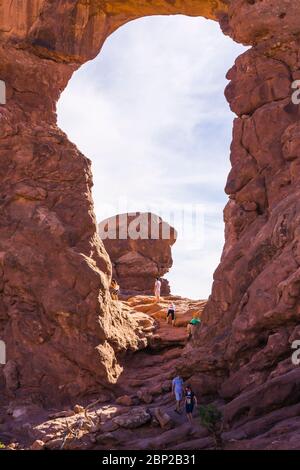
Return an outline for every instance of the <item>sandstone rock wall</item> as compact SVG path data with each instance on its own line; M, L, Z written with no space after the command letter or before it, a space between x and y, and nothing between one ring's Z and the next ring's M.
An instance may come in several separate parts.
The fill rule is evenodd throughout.
M177 235L175 230L158 216L150 213L137 213L135 214L121 214L105 220L99 223L100 238L103 238L103 243L112 263L113 269L113 277L116 278L121 288L121 294L126 295L153 295L155 281L156 277L163 277L173 265L171 246L175 243ZM170 287L167 279L162 279L162 286L161 291L162 295L170 295Z
M231 399L234 419L252 417L298 401L300 397L300 371L291 362L293 340L299 337L300 290L299 261L300 186L299 155L299 105L292 103L292 84L299 76L299 23L300 3L291 1L248 2L238 0L230 2L228 18L223 24L224 31L238 41L255 45L238 58L228 74L230 82L225 91L230 107L237 116L234 122L231 155L232 168L225 189L230 199L224 211L226 239L221 263L215 272L212 293L203 316L203 325L198 340L198 351L193 365L185 363L185 367L194 374L202 393L216 391L226 400ZM280 392L280 383L287 384Z

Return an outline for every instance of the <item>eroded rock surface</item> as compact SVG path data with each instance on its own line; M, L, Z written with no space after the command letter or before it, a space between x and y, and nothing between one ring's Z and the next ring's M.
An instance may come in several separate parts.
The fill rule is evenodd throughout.
M121 294L126 295L149 295L153 294L155 281L156 277L162 277L169 271L173 263L171 249L176 240L177 235L175 229L165 222L158 215L147 213L125 214L114 216L99 223L99 233L113 266L113 276L117 281L121 288ZM162 279L161 295L166 295L170 294L170 287L167 279Z
M6 445L13 444L19 448L44 449L113 449L144 448L155 445L159 448L176 445L189 439L189 430L186 425L186 418L183 414L179 416L174 411L174 401L171 391L171 382L176 370L176 364L188 340L186 325L193 315L201 316L206 302L174 297L162 298L159 303L153 303L153 297L139 296L127 299L123 306L130 316L138 316L143 318L143 329L148 331L150 339L148 348L136 354L127 354L121 358L122 373L116 385L104 394L95 393L95 398L90 401L84 396L76 406L46 410L40 406L32 405L29 400L11 398L10 403L0 401L0 435ZM166 324L166 314L168 306L171 301L176 304L176 327ZM164 435L177 426L177 430L170 435ZM197 425L196 434L200 431Z
M219 21L223 31L235 40L251 46L236 62L228 75L230 81L225 94L236 117L234 123L231 156L232 169L225 187L230 199L225 209L226 237L222 260L215 273L212 294L205 309L197 349L187 350L181 366L184 374L197 380L202 393L221 397L230 402L229 425L242 428L239 435L251 449L255 433L260 432L255 447L271 448L274 434L280 437L278 447L295 446L290 430L297 436L300 426L295 407L300 397L300 370L291 363L291 342L299 337L300 250L299 129L299 105L292 103L292 82L300 77L299 49L300 5L298 0L154 1L73 1L26 0L0 3L0 78L7 84L7 105L0 108L1 206L0 259L0 319L1 337L7 342L8 358L16 363L19 388L32 396L74 396L116 381L121 371L116 355L119 350L138 347L140 339L126 312L113 305L108 296L111 267L108 257L97 235L90 192L91 184L90 163L56 126L55 103L72 74L80 65L98 53L106 37L118 27L130 20L144 15L180 13L205 16ZM189 445L198 448L210 445L199 434ZM176 445L165 436L165 445ZM256 418L256 432L251 426Z

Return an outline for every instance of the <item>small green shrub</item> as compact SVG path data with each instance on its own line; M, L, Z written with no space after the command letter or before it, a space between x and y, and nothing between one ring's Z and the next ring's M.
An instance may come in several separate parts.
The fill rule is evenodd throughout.
M6 448L6 447L0 440L0 450L2 450Z
M223 429L223 415L221 411L213 404L208 405L199 407L199 410L201 425L207 429L212 436L214 440L215 445L215 449L222 449L223 447L222 433Z

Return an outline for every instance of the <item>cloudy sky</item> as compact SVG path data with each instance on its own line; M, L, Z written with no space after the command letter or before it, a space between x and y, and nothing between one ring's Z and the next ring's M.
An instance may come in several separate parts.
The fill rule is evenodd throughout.
M207 298L210 292L213 273L219 261L224 239L223 208L227 199L224 188L229 167L229 150L233 116L223 95L227 82L225 75L237 56L245 50L221 33L218 24L204 19L181 16L164 17L157 16L136 20L127 24L110 36L96 59L84 65L73 77L58 106L59 124L81 151L92 160L94 180L93 194L98 222L117 213L151 210L175 225L179 233L179 238L173 249L174 265L167 277L170 281L173 293L194 298Z

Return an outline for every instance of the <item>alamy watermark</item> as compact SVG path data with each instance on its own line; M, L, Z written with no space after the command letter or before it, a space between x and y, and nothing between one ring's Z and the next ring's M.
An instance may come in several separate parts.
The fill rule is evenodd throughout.
M200 248L204 242L204 220L205 210L203 204L185 204L166 207L162 205L153 208L147 207L144 211L139 212L130 211L130 207L118 206L118 210L111 208L106 212L107 214L117 213L118 215L108 217L99 223L98 229L100 238L104 240L124 240L128 239L135 240L168 240L174 238L181 240L188 241L192 244Z
M5 365L6 363L6 345L4 341L0 340L0 365Z
M0 105L5 105L6 103L6 86L4 81L2 80L0 80Z
M293 90L295 90L292 94L292 103L296 105L299 105L300 103L300 80L296 80L294 81L293 81L291 86Z
M292 354L291 360L293 364L293 365L297 366L300 365L300 340L296 340L292 342L291 348L296 351Z

